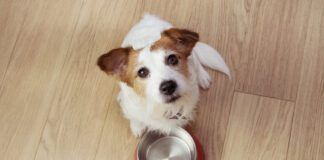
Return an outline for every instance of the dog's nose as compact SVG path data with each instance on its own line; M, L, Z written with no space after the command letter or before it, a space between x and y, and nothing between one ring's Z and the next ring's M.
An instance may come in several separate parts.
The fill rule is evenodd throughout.
M167 80L169 81L163 81L160 86L160 92L165 95L170 95L174 93L177 87L177 83L176 82L172 80Z

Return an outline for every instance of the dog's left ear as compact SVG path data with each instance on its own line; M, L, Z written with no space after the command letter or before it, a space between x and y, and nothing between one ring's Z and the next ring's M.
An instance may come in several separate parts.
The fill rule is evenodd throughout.
M166 30L161 34L164 36L166 36L170 38L176 45L176 50L187 55L188 57L196 43L197 42L199 41L199 37L198 33L188 30L184 29L172 28L167 30Z
M97 65L99 66L101 70L105 72L109 75L115 75L120 78L124 75L127 67L129 54L131 50L131 48L119 48L111 50L107 53L100 56L97 61Z

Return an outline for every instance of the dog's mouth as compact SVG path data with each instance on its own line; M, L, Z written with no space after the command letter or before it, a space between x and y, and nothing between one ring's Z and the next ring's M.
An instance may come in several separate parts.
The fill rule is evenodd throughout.
M166 103L172 103L178 100L181 96L179 95L172 95L167 97L166 98Z

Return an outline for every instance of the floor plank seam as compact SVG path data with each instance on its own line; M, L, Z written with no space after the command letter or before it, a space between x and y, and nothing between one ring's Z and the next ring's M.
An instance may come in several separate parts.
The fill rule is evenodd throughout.
M295 103L296 101L297 100L293 100L281 98L270 96L263 95L249 92L242 91L235 89L234 88L234 92L246 94L258 96L268 98L275 99L283 101Z
M229 116L228 114L227 121L225 135L225 137L222 150L220 157L221 157L221 160L225 157L223 157L225 150L225 146L228 134L229 126L230 116L232 112L232 110L233 106L232 108L235 92L236 92L235 89L233 89L231 98L230 107ZM233 82L236 83L236 82L237 81ZM234 86L235 88L235 83Z
M290 131L289 136L288 144L286 152L286 156L285 160L288 160L289 156L289 152L291 141L292 132L294 123L296 108L296 103L294 103L293 113L291 121Z

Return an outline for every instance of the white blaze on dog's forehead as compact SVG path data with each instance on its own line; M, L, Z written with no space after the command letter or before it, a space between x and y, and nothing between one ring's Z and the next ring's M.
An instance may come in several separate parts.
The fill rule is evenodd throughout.
M146 47L142 49L139 54L138 58L138 62L142 62L145 61L145 57L147 60L147 56L148 58L150 53L150 48L148 47Z
M156 67L162 67L164 66L165 52L166 51L160 50L156 50L152 51L151 52L150 47L145 47L145 48L141 50L139 54L138 59L139 64L141 64L147 67L155 68Z

